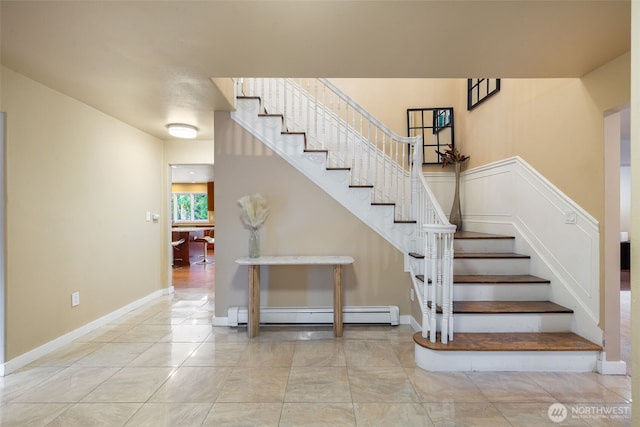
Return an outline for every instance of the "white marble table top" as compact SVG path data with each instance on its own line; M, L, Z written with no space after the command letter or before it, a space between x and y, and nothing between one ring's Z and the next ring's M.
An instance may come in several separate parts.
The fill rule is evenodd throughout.
M349 256L263 256L256 258L252 258L246 257L237 259L236 262L241 265L341 265L354 263L354 259Z

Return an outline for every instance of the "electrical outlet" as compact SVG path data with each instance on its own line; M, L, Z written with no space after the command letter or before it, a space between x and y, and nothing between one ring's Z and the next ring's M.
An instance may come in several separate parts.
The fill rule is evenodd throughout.
M80 301L79 292L73 292L71 295L71 303L72 307L80 304Z
M412 287L410 290L410 300L413 301L414 301L415 297L414 293L414 289Z

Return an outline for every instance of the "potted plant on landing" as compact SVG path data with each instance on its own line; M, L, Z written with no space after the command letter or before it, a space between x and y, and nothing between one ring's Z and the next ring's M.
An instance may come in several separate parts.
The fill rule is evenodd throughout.
M257 193L241 197L238 201L241 208L241 217L246 226L250 227L249 250L249 257L254 258L259 257L259 230L266 220L270 212L270 208L265 198L261 195Z
M469 159L470 155L462 155L453 145L449 144L444 152L436 151L442 160L442 166L445 167L450 164L453 164L455 168L455 188L454 199L449 218L449 222L457 226L457 231L462 231L462 219L459 194L460 171L462 163Z

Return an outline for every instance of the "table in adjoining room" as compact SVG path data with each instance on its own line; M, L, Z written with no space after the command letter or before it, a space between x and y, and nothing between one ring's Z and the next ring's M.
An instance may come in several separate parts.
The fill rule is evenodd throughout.
M260 319L260 266L278 265L282 266L289 265L333 265L333 284L334 288L333 293L334 337L341 337L343 332L342 305L342 266L354 263L354 258L347 256L262 256L264 257L252 258L248 257L237 259L236 263L249 266L249 277L248 328L248 334L250 338L257 336L259 331Z

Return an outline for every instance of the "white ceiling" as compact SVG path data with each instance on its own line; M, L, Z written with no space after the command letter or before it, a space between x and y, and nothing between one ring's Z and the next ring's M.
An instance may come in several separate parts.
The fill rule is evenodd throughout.
M201 128L200 139L213 140L213 110L223 105L210 77L259 76L464 78L471 77L579 77L630 50L630 0L560 0L550 1L528 0L494 1L483 0L367 1L189 1L185 0L163 1L21 1L1 0L0 4L2 64L161 139L167 139L165 125L170 122L186 122Z
M195 183L214 182L214 166L205 164L200 165L196 164L190 164L186 165L171 165L171 183Z

